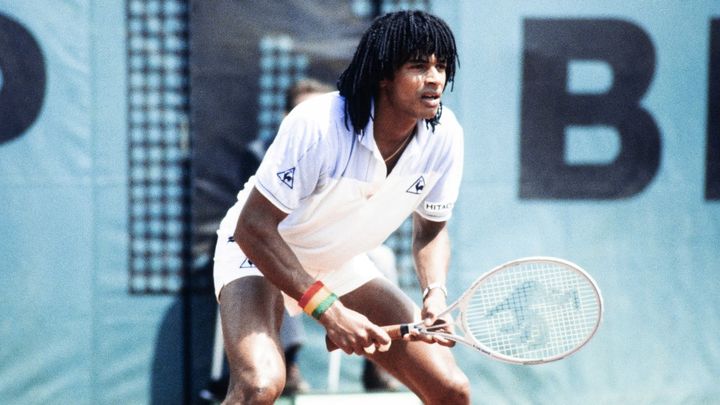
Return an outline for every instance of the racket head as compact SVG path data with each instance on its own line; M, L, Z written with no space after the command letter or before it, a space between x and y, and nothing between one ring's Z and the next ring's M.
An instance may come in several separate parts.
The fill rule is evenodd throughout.
M465 333L464 342L492 357L505 362L517 364L541 364L566 358L584 346L595 334L601 322L603 310L602 296L596 282L579 266L566 260L550 257L526 257L505 263L491 270L476 280L458 301L459 318L457 322Z

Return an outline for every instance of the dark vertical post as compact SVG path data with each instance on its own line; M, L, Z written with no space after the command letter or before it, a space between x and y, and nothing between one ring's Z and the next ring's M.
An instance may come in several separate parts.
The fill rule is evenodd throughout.
M706 200L720 200L720 19L712 19L710 27L709 66L708 82L707 133L706 160L705 197Z

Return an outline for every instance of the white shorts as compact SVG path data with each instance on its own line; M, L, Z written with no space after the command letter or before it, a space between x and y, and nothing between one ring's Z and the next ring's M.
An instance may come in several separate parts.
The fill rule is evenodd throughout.
M338 269L330 271L316 270L306 267L305 269L313 278L321 280L329 289L339 296L344 295L356 289L374 278L384 276L367 254L361 254L353 258ZM236 243L230 237L219 232L218 241L215 252L214 261L214 278L215 294L218 301L223 287L233 281L243 277L264 275L248 259ZM291 315L296 315L302 311L296 301L283 293L286 308Z

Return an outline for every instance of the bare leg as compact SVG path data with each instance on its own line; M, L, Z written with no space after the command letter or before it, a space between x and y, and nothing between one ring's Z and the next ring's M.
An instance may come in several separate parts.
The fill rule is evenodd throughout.
M224 404L272 404L281 393L285 382L285 370L282 346L279 339L279 330L283 314L283 300L279 290L262 277L251 276L235 280L223 288L220 297L220 303L223 331L230 372L230 383Z
M470 391L468 379L458 367L448 347L420 342L395 341L387 353L378 352L368 357L387 370L416 393L425 404L470 404ZM354 291L342 297L343 304L363 314L378 325L386 325L413 321L414 306L411 300L397 287L386 280L378 278L371 281Z

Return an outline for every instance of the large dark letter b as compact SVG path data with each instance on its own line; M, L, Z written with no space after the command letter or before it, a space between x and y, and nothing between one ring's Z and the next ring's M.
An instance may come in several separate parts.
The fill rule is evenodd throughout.
M608 19L589 20L527 19L525 23L523 73L521 139L520 199L614 199L632 196L643 190L655 176L659 166L661 142L658 129L652 117L639 103L654 75L655 61L654 48L648 36L638 27L628 22ZM600 164L570 164L565 159L565 129L570 126L601 126L614 128L619 136L619 151L614 160ZM607 91L597 94L573 94L567 91L568 66L571 61L602 61L611 68L613 76L612 84Z

